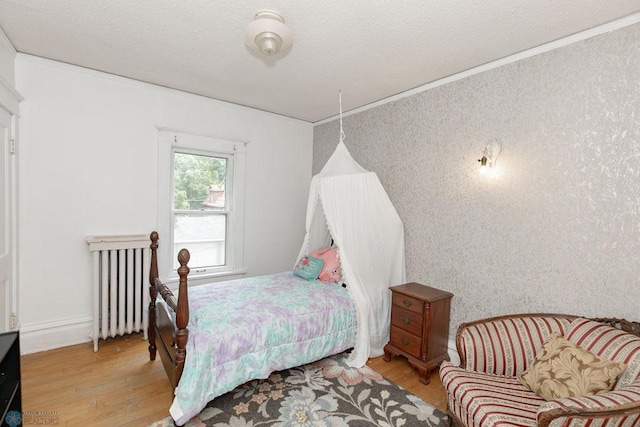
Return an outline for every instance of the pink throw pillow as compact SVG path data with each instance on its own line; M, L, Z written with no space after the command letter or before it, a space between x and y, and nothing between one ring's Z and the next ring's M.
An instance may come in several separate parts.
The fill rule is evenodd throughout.
M341 269L341 265L338 254L338 248L321 248L310 253L310 256L320 259L324 261L322 269L318 277L321 281L339 283L341 280L342 273Z

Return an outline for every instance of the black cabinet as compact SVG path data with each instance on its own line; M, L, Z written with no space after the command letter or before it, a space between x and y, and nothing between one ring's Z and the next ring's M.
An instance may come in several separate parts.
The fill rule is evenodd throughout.
M18 332L0 333L0 425L5 426L11 426L20 425L13 421L20 419L22 415L20 373L20 357L19 336Z

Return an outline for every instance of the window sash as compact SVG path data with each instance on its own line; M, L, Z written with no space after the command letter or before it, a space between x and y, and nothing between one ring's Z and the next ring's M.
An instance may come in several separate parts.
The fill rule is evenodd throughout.
M174 211L172 214L172 229L173 233L172 245L173 249L172 256L174 270L180 266L177 260L177 255L180 249L185 248L189 249L191 256L189 264L191 269L194 274L205 274L226 269L228 266L227 248L229 239L229 225L230 215L227 213L223 213L216 211L186 211ZM212 234L205 235L201 238L179 239L176 235L176 226L177 218L181 215L188 217L198 217L202 218L211 217L223 217L224 234L220 238Z
M224 153L220 153L213 151L208 151L200 149L196 149L176 146L172 148L171 159L171 210L176 211L174 202L175 198L175 154L184 154L223 159L226 159L225 194L225 211L230 212L229 206L232 206L233 194L234 164L234 158L233 154ZM190 210L194 212L198 210Z

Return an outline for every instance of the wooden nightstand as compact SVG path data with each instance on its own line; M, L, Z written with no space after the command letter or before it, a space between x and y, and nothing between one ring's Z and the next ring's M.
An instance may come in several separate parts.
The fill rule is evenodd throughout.
M408 283L402 285L391 287L392 295L391 322L390 341L384 348L384 361L390 361L391 357L400 355L406 357L408 361L418 372L421 382L428 384L430 380L429 375L442 361L449 360L447 349L449 329L450 309L450 301L453 294L417 283Z

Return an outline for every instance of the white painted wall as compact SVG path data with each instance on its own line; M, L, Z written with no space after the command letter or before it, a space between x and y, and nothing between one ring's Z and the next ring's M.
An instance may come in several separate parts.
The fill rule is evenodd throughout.
M84 238L89 235L149 233L157 227L158 127L249 142L247 149L245 256L249 276L291 269L304 235L304 219L311 174L313 128L309 123L39 58L19 54L16 61L16 86L25 99L22 103L20 177L20 295L22 343L24 353L89 341L92 311L91 256Z

